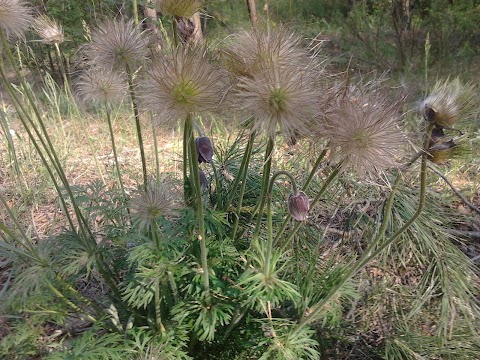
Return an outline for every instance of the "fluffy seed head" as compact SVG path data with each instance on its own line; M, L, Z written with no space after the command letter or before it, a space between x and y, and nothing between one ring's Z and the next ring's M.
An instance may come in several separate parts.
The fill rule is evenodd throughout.
M39 35L44 43L51 44L59 44L64 41L64 37L63 28L56 22L45 15L41 15L36 18L33 24L33 28Z
M386 168L395 166L397 157L401 155L404 137L397 124L398 112L396 105L388 103L386 97L377 93L367 95L359 93L355 94L351 93L338 101L337 106L327 118L325 128L326 135L330 138L333 147L344 161L344 165L351 167L362 176L366 173L374 174Z
M150 183L146 191L140 191L130 202L130 206L134 220L140 228L146 228L154 224L159 217L173 215L175 214L176 204L176 200L175 193L164 184Z
M444 127L452 127L457 121L466 120L477 113L475 90L473 84L462 84L458 78L452 81L446 80L437 82L429 95L421 104L421 111L427 121L433 122L438 125Z
M143 34L132 20L126 22L114 20L112 21L107 21L99 25L92 33L92 41L87 48L87 55L90 61L96 66L110 70L123 70L127 67L133 68L138 63L144 60L147 54L147 42Z
M226 62L232 72L240 76L253 77L257 71L261 70L272 62L276 63L278 66L298 64L301 67L310 60L309 52L300 46L301 38L293 33L284 28L280 27L269 31L255 30L250 32L244 31L232 36L231 40L231 44L225 52L225 56Z
M86 103L94 103L107 104L119 101L123 98L126 93L126 80L118 73L96 68L92 68L87 70L81 75L76 83L77 93L80 98Z
M309 124L316 114L315 103L316 93L313 81L308 71L303 71L296 66L282 65L272 63L261 70L257 71L254 77L245 77L240 80L238 86L239 108L248 115L254 115L253 128L265 130L270 137L274 137L278 126L287 140L300 135L307 135L309 131Z
M166 14L177 17L182 18L188 18L198 11L202 8L204 4L204 0L156 0L156 5L159 10L162 14Z
M161 119L179 120L185 118L187 114L194 112L202 113L207 112L215 113L219 111L219 105L225 96L229 86L228 78L225 72L211 63L203 49L188 47L178 47L172 54L160 55L154 61L151 69L147 70L148 75L142 86L142 99L146 108L158 114Z
M0 0L0 29L5 32L7 37L22 37L32 21L33 20L31 8L27 4L24 0Z

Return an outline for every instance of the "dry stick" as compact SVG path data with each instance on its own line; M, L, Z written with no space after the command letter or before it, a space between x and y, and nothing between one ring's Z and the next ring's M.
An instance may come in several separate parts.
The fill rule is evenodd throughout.
M443 179L455 194L468 206L474 211L480 214L480 209L470 202L460 193L446 177L446 176L432 166L428 164L429 169L433 171L436 174Z
M252 27L255 29L257 26L257 16L256 5L255 0L246 0L249 15L250 21L251 19Z
M413 216L398 230L386 241L376 249L374 248L378 245L378 241L373 241L358 262L351 267L337 285L330 291L328 295L315 305L309 315L300 319L297 328L293 331L292 335L298 333L303 327L316 320L316 318L323 310L329 301L333 298L343 285L355 275L359 271L363 268L373 259L389 246L401 235L409 228L422 212L425 203L427 166L427 158L428 154L426 150L428 150L431 134L434 124L429 124L426 131L424 143L424 151L422 155L421 172L420 178L421 178L419 201L417 209ZM389 218L389 214L385 214L384 222L387 222ZM379 233L375 239L379 241L381 237ZM392 201L393 203L393 196L391 196Z

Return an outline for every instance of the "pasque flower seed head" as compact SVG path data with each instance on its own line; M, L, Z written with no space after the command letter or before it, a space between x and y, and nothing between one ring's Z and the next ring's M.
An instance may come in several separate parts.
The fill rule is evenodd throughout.
M184 18L188 18L192 16L203 7L205 1L201 0L156 0L155 2L158 9L162 14L170 15L175 17Z
M446 80L437 82L431 92L421 104L420 110L427 121L432 122L441 127L451 127L460 120L467 120L477 113L476 99L475 90L473 84L462 84L458 78L452 80Z
M337 151L345 166L351 166L358 174L374 173L396 165L396 158L402 154L404 139L403 133L398 126L398 108L395 103L389 103L386 96L377 92L365 94L359 91L346 93L338 102L334 110L327 116L325 130L332 143L332 147Z
M153 60L151 68L147 70L147 77L141 84L141 95L144 106L148 109L158 114L162 120L175 120L184 119L188 114L196 112L202 113L206 112L215 113L219 112L219 106L225 96L229 86L228 77L224 71L211 63L204 48L177 47L171 54L160 54Z
M147 188L147 192L142 190L130 201L130 206L134 220L140 228L145 228L154 224L159 217L164 216L175 215L176 203L175 193L165 184L150 183Z
M5 32L7 37L22 37L30 25L33 19L31 9L24 0L0 0L0 29Z
M254 115L253 125L254 129L264 129L270 137L274 137L278 126L285 138L290 139L300 135L306 135L310 133L309 124L317 112L315 105L316 92L313 80L307 71L303 71L296 66L283 65L273 62L269 65L256 72L254 77L243 77L237 86L239 102L238 107L248 115Z
M128 67L133 68L135 65L144 60L147 54L147 42L144 35L131 19L127 22L114 20L109 20L99 25L92 33L92 41L87 47L87 54L88 58L93 65L110 70L119 70L123 71Z
M92 103L109 104L120 100L126 95L126 81L119 73L100 69L93 67L83 72L75 84L77 93L80 98L83 101L87 103Z
M64 40L64 34L62 26L55 21L51 19L45 15L41 15L34 20L33 26L34 30L38 33L44 43L51 44L61 44Z

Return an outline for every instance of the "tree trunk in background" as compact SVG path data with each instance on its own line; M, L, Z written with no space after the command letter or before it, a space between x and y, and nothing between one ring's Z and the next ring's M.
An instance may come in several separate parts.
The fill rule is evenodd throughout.
M253 27L256 28L257 26L257 16L256 5L255 0L246 0L250 19Z
M146 20L145 21L145 28L155 34L159 33L158 32L158 29L156 25L157 21L157 13L153 3L153 0L146 0L146 1L143 7L143 13Z
M192 22L194 26L194 30L191 39L194 43L199 43L203 41L203 33L202 29L201 20L199 12L196 12L190 19Z

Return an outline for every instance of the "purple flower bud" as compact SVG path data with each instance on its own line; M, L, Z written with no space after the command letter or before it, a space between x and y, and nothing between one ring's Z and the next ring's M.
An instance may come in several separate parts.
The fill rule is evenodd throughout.
M213 155L213 148L211 142L209 138L204 136L205 137L200 137L195 139L195 143L197 151L199 164L200 163L204 162L208 163L212 161Z
M295 220L300 221L305 221L309 212L310 204L309 200L307 196L304 191L300 191L296 194L290 194L288 200L288 209L290 214Z

